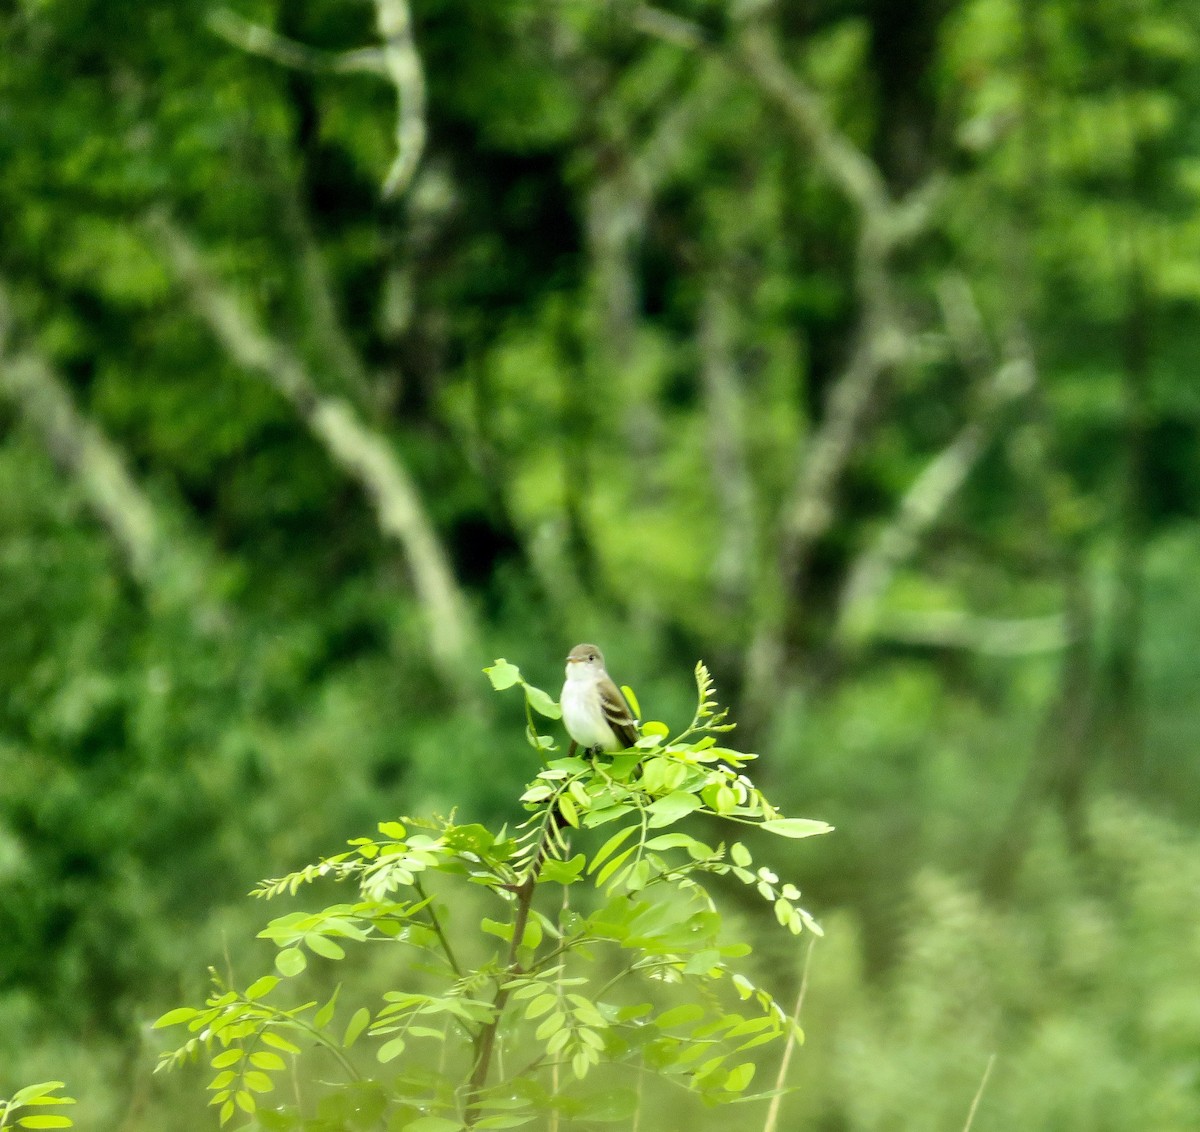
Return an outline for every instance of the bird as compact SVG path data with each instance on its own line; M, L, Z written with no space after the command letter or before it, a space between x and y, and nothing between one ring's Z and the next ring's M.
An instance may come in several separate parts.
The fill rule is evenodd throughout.
M612 753L634 746L639 738L637 723L624 696L606 671L603 654L596 645L584 643L573 647L566 659L566 676L560 700L564 725L573 742L586 750Z

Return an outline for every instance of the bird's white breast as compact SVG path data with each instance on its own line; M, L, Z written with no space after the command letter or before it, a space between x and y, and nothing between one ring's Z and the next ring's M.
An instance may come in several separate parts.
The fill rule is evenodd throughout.
M563 713L563 722L569 735L581 746L586 748L599 747L606 750L616 749L621 746L604 717L600 698L592 681L578 678L568 666L567 679L563 686L560 703Z

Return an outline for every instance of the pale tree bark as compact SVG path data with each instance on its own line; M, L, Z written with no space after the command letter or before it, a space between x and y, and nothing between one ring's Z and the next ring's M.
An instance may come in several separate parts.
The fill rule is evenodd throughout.
M236 47L291 69L320 73L369 73L386 79L395 89L398 104L394 131L396 154L383 181L382 195L389 198L402 195L412 182L424 151L427 138L426 111L426 87L422 63L413 32L411 9L407 0L374 0L376 27L383 46L336 53L324 51L293 41L226 8L218 9L209 17L209 28Z
M77 484L89 509L112 537L118 547L128 573L142 587L154 584L160 563L163 540L154 508L133 478L117 446L79 411L65 382L40 355L30 349L14 346L10 304L6 287L0 283L0 390L41 438L55 464Z
M359 484L371 501L382 536L399 544L408 565L415 595L424 616L430 653L443 675L459 687L478 653L472 614L411 476L388 439L371 428L345 399L322 394L301 360L283 344L268 336L245 306L209 272L192 240L170 221L157 215L149 223L168 255L195 308L236 363L264 379L289 402L334 463Z
M1032 389L1035 378L1032 360L1016 341L1006 357L993 361L980 315L965 279L956 275L944 279L939 290L946 326L960 365L973 376L979 388L972 414L949 443L933 457L905 492L893 517L881 529L865 552L853 563L844 584L839 605L836 633L843 644L860 645L880 630L880 605L896 573L914 558L946 512L1003 425L1007 408ZM1002 648L1020 650L1020 622L1010 622L999 636L986 631L961 634L964 642L975 640L986 646L1003 641ZM1041 651L1056 634L1047 635L1042 618L1025 623L1033 651ZM959 619L957 626L965 629L971 619Z
M718 606L724 615L742 617L747 610L757 553L754 489L746 449L746 408L736 357L734 302L727 283L715 275L708 281L699 314L698 338L701 353L700 372L708 426L710 467L718 515L718 542L712 570Z
M386 73L395 90L397 99L397 114L395 130L396 155L385 178L382 191L385 197L400 196L411 183L424 151L427 131L425 106L426 96L424 73L413 32L411 11L407 0L375 0L377 30L384 44L383 53Z
M893 200L875 164L833 125L816 94L785 63L777 42L764 21L748 20L735 39L736 58L766 98L780 109L827 179L838 188L857 213L859 230L854 271L860 311L849 359L830 387L823 417L802 444L791 491L781 510L776 584L767 592L746 660L746 707L751 720L762 715L770 690L796 661L789 642L799 631L812 555L835 521L837 485L861 441L883 376L908 355L909 345L891 259L894 250L926 231L941 187L935 182L922 187L900 201Z
M190 536L181 517L155 503L134 477L119 446L79 408L67 382L33 344L17 341L7 287L0 279L0 397L8 400L38 437L55 465L76 487L87 509L112 539L126 574L142 591L149 609L156 613L182 613L201 636L221 634L230 620L215 584L219 564L200 541Z
M934 179L899 200L893 199L877 166L832 122L819 97L785 61L770 19L774 5L768 0L743 0L734 7L732 37L728 49L714 44L700 26L643 4L632 5L629 22L644 33L706 54L749 83L781 113L822 174L848 202L857 216L858 230L854 270L860 313L848 360L829 388L824 415L800 445L792 486L780 509L776 566L760 587L760 606L746 657L742 716L752 725L760 722L782 679L786 680L795 660L794 641L804 614L805 594L813 553L836 519L837 487L864 434L883 376L909 354L909 343L891 257L896 250L928 231L942 186Z

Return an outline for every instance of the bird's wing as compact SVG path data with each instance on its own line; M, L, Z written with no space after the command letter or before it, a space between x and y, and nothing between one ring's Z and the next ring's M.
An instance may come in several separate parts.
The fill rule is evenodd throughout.
M611 679L605 679L599 682L599 690L603 716L617 738L628 748L635 745L640 736L637 728L637 724L623 695Z

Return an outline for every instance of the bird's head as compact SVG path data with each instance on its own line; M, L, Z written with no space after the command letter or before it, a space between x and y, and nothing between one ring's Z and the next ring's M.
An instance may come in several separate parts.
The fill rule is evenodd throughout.
M566 670L568 677L583 675L591 671L604 671L604 658L598 647L592 644L584 644L576 645L567 656Z

